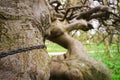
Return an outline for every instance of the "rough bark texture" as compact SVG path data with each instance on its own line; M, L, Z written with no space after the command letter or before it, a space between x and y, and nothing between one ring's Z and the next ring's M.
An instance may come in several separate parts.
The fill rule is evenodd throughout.
M110 74L107 68L100 62L92 58L87 55L87 51L83 45L82 46L81 42L75 39L69 35L69 32L75 29L83 29L83 27L86 28L89 26L89 22L88 24L85 20L79 20L76 22L66 25L63 24L59 21L57 20L53 22L50 28L50 33L47 38L51 41L52 41L60 45L68 50L69 51L65 54L60 56L57 56L53 57L52 62L51 73L50 80L111 80Z
M37 45L44 44L44 34L45 30L49 27L50 23L48 6L45 0L0 0L0 52L3 52L20 48ZM0 59L0 80L41 80L48 80L50 75L50 62L49 57L47 53L45 48L43 49L38 49L25 52L24 52L20 54L13 55L3 58Z

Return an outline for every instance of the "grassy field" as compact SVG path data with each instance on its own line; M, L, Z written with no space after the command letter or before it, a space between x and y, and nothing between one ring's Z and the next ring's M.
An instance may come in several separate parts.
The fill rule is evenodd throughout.
M89 54L91 56L104 63L110 70L112 74L112 80L120 80L120 53L114 53L116 52L112 53L111 53L113 57L111 58L106 54L108 53L97 53L99 52L95 53L96 52ZM47 47L48 52L64 52L67 50L63 48L56 44L51 43L53 44L48 44ZM89 51L91 51L96 50L94 51L100 50L104 50L105 48L103 44L99 45L90 45L92 46L88 45L85 45ZM112 50L116 50L117 49L116 45L113 45L109 48Z
M112 53L113 57L112 58L108 57L109 56L105 53L91 53L93 54L88 54L91 56L104 63L110 70L112 74L112 80L120 80L120 53Z

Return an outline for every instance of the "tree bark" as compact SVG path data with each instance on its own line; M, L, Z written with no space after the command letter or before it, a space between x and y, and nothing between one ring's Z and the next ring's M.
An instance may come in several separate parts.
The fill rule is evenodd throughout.
M15 50L19 48L29 47L30 46L43 45L44 43L44 33L45 31L49 26L51 22L50 21L50 12L48 6L48 5L45 0L1 0L0 3L0 52L6 52L10 50ZM0 58L0 80L41 80L48 80L50 75L50 62L49 57L46 51L46 48L42 49L37 49L9 56L4 58Z

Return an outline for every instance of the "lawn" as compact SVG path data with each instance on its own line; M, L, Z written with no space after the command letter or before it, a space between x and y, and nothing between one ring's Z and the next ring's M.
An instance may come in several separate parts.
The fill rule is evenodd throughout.
M112 54L112 58L108 57L107 53L101 53L95 52L97 53L93 52L95 53L90 53L89 55L104 63L110 70L112 75L112 80L120 80L120 53L114 53L116 52L112 53L110 54ZM52 44L54 43L50 44L47 44L47 48L48 52L64 52L67 50L65 49L60 46L56 44ZM91 45L86 45L86 46L89 51L96 50L104 50L105 48L103 44L99 45L93 45L89 46ZM110 48L110 49L115 50L116 49L116 45L112 45Z
M110 70L112 74L112 80L120 80L120 53L112 53L113 57L112 58L108 57L107 53L93 53L89 54L89 55L104 63Z

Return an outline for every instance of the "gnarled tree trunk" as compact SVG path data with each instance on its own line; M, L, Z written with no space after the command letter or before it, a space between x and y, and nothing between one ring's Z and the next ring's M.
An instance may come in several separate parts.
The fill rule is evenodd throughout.
M53 57L52 62L51 73L50 80L111 80L110 74L107 68L100 62L92 58L87 55L87 51L85 47L83 46L81 42L75 39L68 34L71 31L75 29L79 29L86 30L89 24L84 20L80 20L76 21L73 23L66 25L63 24L59 21L57 20L53 22L50 28L50 33L47 38L48 38L48 40L52 41L60 45L68 50L66 54L59 56L57 56Z
M30 47L28 46L44 45L44 34L45 30L49 27L50 23L50 15L48 6L45 0L0 0L0 52L6 52L10 50L15 50L19 48ZM50 71L49 66L50 68L50 62L49 57L46 51L46 48L42 48L44 49L38 49L32 50L9 56L2 58L0 58L0 80L41 80L48 80L50 75Z

